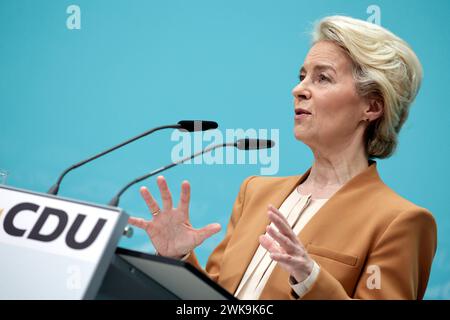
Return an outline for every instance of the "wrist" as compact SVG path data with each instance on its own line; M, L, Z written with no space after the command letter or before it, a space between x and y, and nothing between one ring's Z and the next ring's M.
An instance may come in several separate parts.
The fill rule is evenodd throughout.
M304 269L299 271L300 272L293 272L291 275L291 276L295 282L300 283L306 280L311 274L313 270L314 265L314 261L313 260L309 260Z

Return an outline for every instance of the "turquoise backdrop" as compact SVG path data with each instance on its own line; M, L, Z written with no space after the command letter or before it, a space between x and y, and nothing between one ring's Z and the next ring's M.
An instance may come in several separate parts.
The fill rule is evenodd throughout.
M392 158L378 162L379 172L385 182L404 197L432 211L438 223L439 243L426 296L431 299L450 299L450 223L448 217L448 182L450 178L446 161L450 153L448 138L450 111L448 100L450 72L450 1L320 1L154 0L150 1L100 0L0 0L0 168L9 171L8 185L44 192L54 182L61 170L73 163L157 125L174 123L182 119L210 119L218 122L223 133L229 128L279 129L279 175L302 174L312 162L310 150L294 139L291 90L297 81L298 70L310 45L309 32L314 21L326 15L343 14L366 20L372 16L369 6L376 5L380 10L381 24L409 42L423 63L424 71L423 85L400 136L400 146ZM170 140L171 132L164 130L69 174L61 186L60 195L105 204L119 188L131 179L169 162L174 142ZM178 201L180 182L186 178L192 185L191 219L195 227L218 221L224 230L207 241L196 251L203 266L209 254L222 238L240 184L245 177L260 173L260 164L229 165L184 165L166 173L174 198ZM136 186L123 196L121 206L131 214L148 217L148 212ZM121 246L151 253L153 249L145 233L138 230L132 240L122 240ZM80 8L80 29L70 29L72 11L66 12L71 4ZM155 180L151 179L145 183L157 196Z

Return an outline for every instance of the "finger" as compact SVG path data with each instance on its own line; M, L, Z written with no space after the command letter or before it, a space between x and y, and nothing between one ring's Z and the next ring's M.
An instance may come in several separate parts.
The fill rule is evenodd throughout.
M198 230L197 229L197 233L196 246L200 245L205 240L213 235L217 233L221 230L221 225L217 223L212 223L214 224L210 224Z
M269 211L273 212L276 215L288 226L289 226L289 223L285 216L274 206L271 203L268 207Z
M270 210L275 216L279 218L278 222L280 223L278 225L274 223L277 227L281 227L281 224L285 225L284 226L283 230L283 234L289 238L292 242L295 246L296 245L304 251L306 251L302 243L294 232L288 221L284 215L275 207L273 205L269 205Z
M300 269L305 270L307 269L306 262L304 259L300 258L284 253L271 253L270 256L271 259L288 267L291 269Z
M293 266L294 263L296 263L296 259L292 256L288 254L284 253L271 253L270 255L271 259L277 262L283 263L289 265L289 266Z
M285 219L282 219L280 216L281 213L279 214L273 211L274 207L271 207L268 213L269 217L269 218L278 229L279 231L280 232L290 239L293 243L298 243L298 239Z
M259 238L259 241L262 247L271 253L278 253L282 252L282 250L280 246L269 236L266 233L265 235L261 235Z
M289 238L277 231L276 231L274 227L270 226L269 225L266 229L268 234L288 253L295 254L300 254L301 248L295 245Z
M130 224L137 227L142 229L146 229L148 225L148 222L145 220L141 218L131 217L129 217L128 222Z
M171 210L173 207L172 197L165 179L163 176L158 176L157 181L158 186L161 194L161 196L163 203L163 210L166 211Z
M188 212L190 199L190 185L188 181L183 181L181 185L181 192L180 199L178 207L179 208L184 212Z
M293 237L294 239L295 235L293 235L293 232L290 226L288 225L275 214L273 212L269 211L268 213L269 219L277 228L279 231L281 233L288 237L290 240L294 242Z
M143 187L140 188L140 193L142 197L146 203L149 209L152 214L157 211L160 210L159 206L156 201L151 194L147 188L143 186Z

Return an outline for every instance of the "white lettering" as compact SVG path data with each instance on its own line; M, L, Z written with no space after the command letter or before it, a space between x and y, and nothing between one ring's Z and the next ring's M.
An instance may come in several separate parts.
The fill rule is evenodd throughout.
M81 11L79 6L77 5L71 5L67 7L66 12L66 13L71 15L66 19L66 25L69 30L72 30L77 29L77 30L81 29Z

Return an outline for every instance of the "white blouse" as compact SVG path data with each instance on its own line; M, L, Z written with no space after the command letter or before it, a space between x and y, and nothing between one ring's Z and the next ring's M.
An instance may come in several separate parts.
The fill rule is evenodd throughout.
M244 275L235 293L236 298L246 300L254 300L258 299L268 280L276 264L277 263L270 258L270 254L260 244ZM328 199L312 199L311 194L303 195L298 192L298 188L296 188L286 199L282 204L279 210L286 218L293 230L297 236L304 227L321 207L325 204ZM307 292L316 279L320 269L315 262L313 271L307 279L300 283L294 284L290 278L289 284L300 298Z

